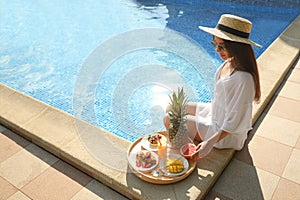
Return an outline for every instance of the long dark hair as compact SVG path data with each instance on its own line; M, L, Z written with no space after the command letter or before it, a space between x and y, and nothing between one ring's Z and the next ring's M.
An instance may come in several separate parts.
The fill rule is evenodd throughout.
M249 72L252 76L254 80L255 88L255 92L254 101L259 102L261 95L260 85L259 74L255 55L252 46L248 44L237 42L230 41L226 40L223 39L225 47L228 52L230 57L233 57L233 65L236 71L244 71Z

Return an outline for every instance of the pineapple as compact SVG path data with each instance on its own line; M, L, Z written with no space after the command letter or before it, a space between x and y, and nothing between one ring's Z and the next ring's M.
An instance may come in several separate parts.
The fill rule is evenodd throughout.
M170 123L170 125L168 129L169 139L172 146L172 148L179 149L182 145L186 143L188 138L187 134L186 115L187 115L186 111L186 107L188 100L184 93L183 88L178 88L178 90L177 95L174 91L171 97L169 95L171 103L170 101L169 105L170 111L168 112Z

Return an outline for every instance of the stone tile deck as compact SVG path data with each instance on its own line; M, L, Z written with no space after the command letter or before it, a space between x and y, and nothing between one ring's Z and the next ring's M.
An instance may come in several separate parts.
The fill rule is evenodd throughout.
M282 88L272 100L273 102L267 108L250 134L247 144L243 149L235 154L229 165L224 171L206 198L207 199L214 199L217 197L220 199L283 199L287 200L298 199L300 194L300 149L299 145L300 135L300 120L293 120L287 115L274 114L274 110L293 110L295 104L289 104L289 100L293 98L294 94L287 95L284 91L287 85L291 82L297 83L300 88L300 76L296 78L293 73L297 73L297 67L300 66L299 60L297 66L292 71L290 75L283 85ZM300 115L300 111L295 109L293 115ZM275 103L280 97L282 104ZM300 98L295 102L300 103Z
M2 126L0 126L0 156L5 155L5 159L2 159L0 163L0 200L15 199L19 200L24 199L61 199L59 200L77 199L128 199L104 185L86 174L80 171L41 148Z
M190 177L178 183L169 185L155 185L142 181L128 171L127 163L125 157L126 151L130 143L44 104L0 84L0 134L0 199L135 199L225 199L295 199L300 196L300 172L299 168L300 152L300 105L299 92L300 78L299 74L300 66L299 58L300 34L300 16L291 25L270 47L257 61L260 67L263 97L261 104L256 106L253 116L253 122L257 122L249 136L248 141L242 151L236 152L229 150L214 151L205 159L198 162L197 167ZM292 73L285 79L288 72ZM282 89L276 92L277 87ZM110 186L113 190L104 185Z

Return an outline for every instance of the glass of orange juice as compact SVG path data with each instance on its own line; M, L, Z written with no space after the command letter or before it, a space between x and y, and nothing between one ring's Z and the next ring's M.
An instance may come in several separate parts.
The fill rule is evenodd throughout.
M166 156L167 154L167 144L164 142L160 143L162 144L158 144L157 149L158 147L158 153L157 151L159 159L160 160Z

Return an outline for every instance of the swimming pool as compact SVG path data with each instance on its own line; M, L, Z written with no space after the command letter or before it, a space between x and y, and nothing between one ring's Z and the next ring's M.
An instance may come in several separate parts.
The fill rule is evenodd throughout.
M281 5L278 7L275 0L271 6L220 2L214 1L184 1L125 1L119 0L102 2L87 1L83 3L79 1L66 2L54 1L49 2L13 1L8 2L1 1L0 10L1 25L0 40L0 66L1 82L11 87L105 129L130 141L145 133L163 129L162 124L163 108L167 101L171 86L185 84L190 90L190 99L197 101L208 101L211 97L211 75L221 62L208 43L212 37L198 30L197 25L214 26L222 13L232 13L248 18L254 23L252 39L263 45L262 49L255 48L255 52L258 57L299 13L300 8ZM114 52L136 42L137 35L129 33L143 33L144 40L140 40L139 47L120 52L117 56L112 58L92 84L86 84L87 80L93 74L84 75L85 66L97 66L98 59L91 61L91 55L101 56L101 49L107 45L117 46ZM173 30L166 35L174 36L174 40L166 39L162 42L178 40L187 41L182 44L176 44L177 51L169 51L171 47L165 49L160 46L144 44L151 39L147 33L160 34L165 28ZM201 64L196 66L180 50L188 47L194 47L206 57Z

